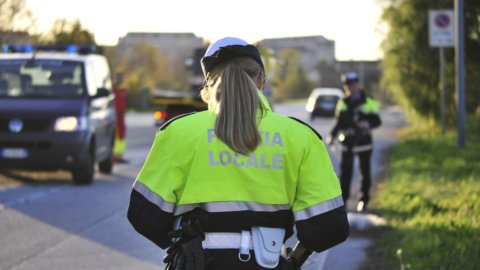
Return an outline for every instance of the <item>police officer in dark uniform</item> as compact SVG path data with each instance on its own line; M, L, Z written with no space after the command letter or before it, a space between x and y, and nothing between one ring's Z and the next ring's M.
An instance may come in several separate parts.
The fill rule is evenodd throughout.
M258 49L240 39L230 37L219 40L211 44L201 62L207 80L201 96L209 105L209 110L181 116L163 125L158 132L146 161L133 186L128 213L128 219L136 230L161 248L168 248L164 261L169 269L207 270L290 269L295 261L281 258L282 243L294 233L293 228L296 224L298 239L303 246L304 254L323 251L345 240L348 235L349 228L340 185L321 137L305 123L272 112L267 100L262 92L265 82L264 66ZM291 257L302 261L306 256Z
M381 120L379 116L379 105L372 97L366 94L359 86L359 80L357 72L348 72L341 77L346 93L346 97L338 102L336 110L337 121L330 134L327 139L327 143L332 144L336 138L341 142L342 146L341 172L340 177L342 190L342 194L345 204L348 200L350 195L350 190L353 168L354 158L355 154L359 157L360 169L362 175L361 186L361 192L357 206L357 211L366 211L370 198L369 190L371 185L371 166L370 162L372 153L373 146L371 130L381 125Z

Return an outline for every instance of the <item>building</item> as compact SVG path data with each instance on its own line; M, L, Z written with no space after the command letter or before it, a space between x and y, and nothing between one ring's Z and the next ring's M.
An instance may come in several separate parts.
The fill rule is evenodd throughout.
M265 39L261 41L261 47L272 49L278 56L283 50L292 49L301 53L300 66L310 80L317 83L320 79L320 74L318 70L318 66L320 63L333 64L335 61L335 41L329 40L322 36L304 36L302 37L290 37L270 39Z
M356 71L359 76L359 83L362 88L371 89L375 89L379 88L379 85L382 74L381 65L381 61L338 61L336 64L336 68L340 74L350 71Z
M335 56L335 41L329 40L322 36L303 36L301 37L289 37L269 39L263 39L260 43L260 47L268 49L278 57L285 50L294 50L300 52L300 66L307 77L311 81L315 87L342 87L340 80L340 74L350 70L359 72L361 86L372 91L378 91L381 74L380 61L336 61ZM161 53L172 58L174 64L178 67L178 65L185 65L187 59L198 61L202 55L195 55L200 52L198 48L204 48L208 45L204 39L196 36L192 33L160 33L132 32L121 38L116 47L121 53L127 53L137 44L150 44L158 48ZM198 75L203 79L203 75L197 70Z
M127 52L137 44L149 44L157 47L162 54L171 56L175 65L183 65L187 59L191 58L195 49L205 46L203 38L198 37L191 33L158 33L136 32L130 32L124 37L120 38L117 47L121 52Z

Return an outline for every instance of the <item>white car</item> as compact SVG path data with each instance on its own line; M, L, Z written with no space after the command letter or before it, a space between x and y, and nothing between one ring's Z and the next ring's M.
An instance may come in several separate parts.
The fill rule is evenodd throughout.
M313 120L317 116L334 116L336 107L338 101L344 97L344 93L341 89L337 88L314 88L312 92L309 97L306 105L306 109L310 114L310 119Z

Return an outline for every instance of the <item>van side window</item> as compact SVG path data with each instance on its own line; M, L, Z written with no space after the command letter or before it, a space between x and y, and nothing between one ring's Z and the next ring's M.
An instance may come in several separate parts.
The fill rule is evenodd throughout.
M91 62L89 62L85 64L86 78L88 92L90 96L95 96L97 93L98 86L97 88L97 86L95 73L93 67L93 63Z

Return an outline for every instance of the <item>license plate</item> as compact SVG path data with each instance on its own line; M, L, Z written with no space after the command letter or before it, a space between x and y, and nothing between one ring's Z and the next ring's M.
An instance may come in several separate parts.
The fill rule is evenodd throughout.
M27 158L28 156L28 152L26 149L20 148L5 148L0 151L0 154L2 158L11 159L20 159Z
M334 109L335 105L334 105L330 103L324 103L320 105L322 107L320 108L327 109Z

